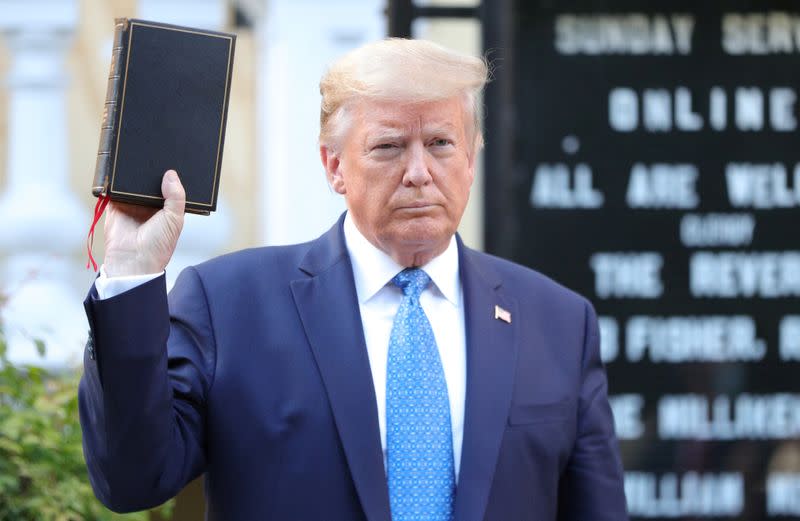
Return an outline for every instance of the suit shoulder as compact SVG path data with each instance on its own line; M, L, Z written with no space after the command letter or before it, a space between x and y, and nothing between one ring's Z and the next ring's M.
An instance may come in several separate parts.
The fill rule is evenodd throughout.
M221 255L194 266L193 269L197 272L201 279L225 279L231 277L240 278L245 277L258 273L269 273L275 275L283 273L296 275L299 263L307 253L312 243L307 242L292 245L249 248Z

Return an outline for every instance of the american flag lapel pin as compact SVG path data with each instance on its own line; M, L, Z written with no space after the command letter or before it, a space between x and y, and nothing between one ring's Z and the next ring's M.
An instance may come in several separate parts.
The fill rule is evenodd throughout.
M511 313L498 305L495 305L495 313L494 318L505 322L511 324Z

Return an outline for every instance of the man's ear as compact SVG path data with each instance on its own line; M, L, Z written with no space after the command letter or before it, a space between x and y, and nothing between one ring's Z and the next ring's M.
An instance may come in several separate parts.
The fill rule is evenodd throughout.
M320 145L320 157L325 170L328 181L333 190L342 195L346 193L345 185L341 170L340 169L340 161L338 153L334 150L325 145Z

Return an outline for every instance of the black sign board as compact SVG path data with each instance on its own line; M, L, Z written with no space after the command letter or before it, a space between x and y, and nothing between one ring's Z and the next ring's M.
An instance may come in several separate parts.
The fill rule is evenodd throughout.
M599 313L612 402L626 471L626 493L632 519L800 519L800 230L800 3L789 1L573 1L517 0L507 21L509 50L497 63L497 81L488 92L486 185L490 198L486 219L487 248L537 269L590 298ZM487 50L504 45L488 39ZM484 36L502 33L488 28Z

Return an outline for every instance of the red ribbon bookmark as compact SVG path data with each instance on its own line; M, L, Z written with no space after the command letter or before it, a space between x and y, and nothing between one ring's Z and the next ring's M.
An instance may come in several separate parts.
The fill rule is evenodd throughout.
M95 272L96 272L98 268L97 264L93 256L92 251L95 229L110 199L109 195L99 195L94 212L94 216L87 238L87 243L88 259L86 269L89 269L90 263Z

